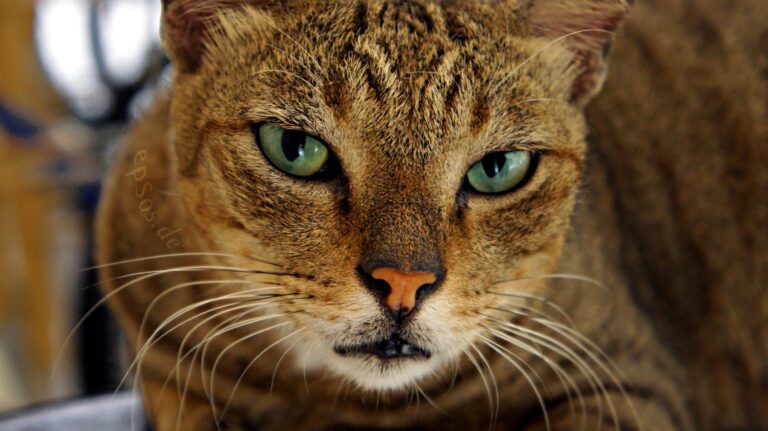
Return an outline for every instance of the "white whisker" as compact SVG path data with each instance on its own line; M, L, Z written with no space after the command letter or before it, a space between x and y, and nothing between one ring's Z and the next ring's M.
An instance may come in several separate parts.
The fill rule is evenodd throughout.
M561 36L551 41L537 50L523 62L517 66L501 80L486 92L486 95L495 94L500 86L515 75L525 66L543 52L553 46L565 40L570 37L583 33L590 32L599 32L612 34L613 32L602 29L593 28L591 29L584 29L572 32Z

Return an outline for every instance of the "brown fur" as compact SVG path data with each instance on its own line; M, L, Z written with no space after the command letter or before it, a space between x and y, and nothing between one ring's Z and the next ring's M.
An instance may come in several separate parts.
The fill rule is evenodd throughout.
M158 431L216 429L215 416L234 429L489 429L545 429L544 416L531 385L510 358L482 342L502 320L566 340L536 320L541 312L558 319L558 309L622 371L613 377L596 363L592 365L606 392L593 387L575 362L549 352L550 363L501 339L494 338L532 368L521 367L541 391L553 429L614 429L677 430L767 427L763 413L768 401L768 301L764 295L768 212L768 130L766 125L767 9L756 1L643 1L632 8L631 17L617 36L605 89L585 111L581 109L602 86L607 46L627 7L622 1L515 2L322 1L256 2L168 0L165 42L177 67L171 90L135 125L113 168L97 224L101 263L184 252L212 252L230 255L180 255L105 266L102 271L110 301L141 360L139 376L148 411ZM377 264L415 271L442 267L446 281L417 307L402 332L434 352L424 369L341 359L332 344L371 341L391 332L393 323L358 279L357 266ZM326 141L340 160L343 176L324 183L292 179L272 168L255 146L251 124L266 121L306 131ZM532 181L514 193L491 197L458 192L466 169L488 152L530 147L543 153ZM565 370L582 394L586 416L574 397L574 414L553 363ZM186 267L129 284L116 276ZM238 293L249 287L280 295L248 300ZM542 278L550 274L576 274L599 280L606 290L580 278ZM286 313L278 318L236 326L239 321L273 313ZM539 296L548 301L524 301L501 294ZM141 347L159 327L160 342ZM257 336L248 334L283 323ZM223 267L260 271L246 274ZM207 340L206 349L190 349Z

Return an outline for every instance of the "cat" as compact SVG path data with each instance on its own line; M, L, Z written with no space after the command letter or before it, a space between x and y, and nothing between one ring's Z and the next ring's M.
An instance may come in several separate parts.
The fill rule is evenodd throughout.
M172 85L132 127L111 169L97 221L98 252L104 291L131 343L133 372L156 431L400 429L441 430L704 430L768 428L768 297L765 293L768 233L768 90L768 7L758 1L650 0L500 0L496 1L380 0L163 0L163 41L174 68Z

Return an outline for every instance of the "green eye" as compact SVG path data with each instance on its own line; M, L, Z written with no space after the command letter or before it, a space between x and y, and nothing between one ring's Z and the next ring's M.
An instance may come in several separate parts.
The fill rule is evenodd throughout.
M509 191L522 184L530 175L534 166L536 153L525 151L510 151L512 152L490 154L472 166L466 175L467 182L471 188L480 193L489 194L496 194Z
M328 164L330 156L328 148L320 140L300 131L288 130L269 124L258 125L256 131L259 145L267 159L275 166L286 173L295 176L305 178L314 177L323 172Z

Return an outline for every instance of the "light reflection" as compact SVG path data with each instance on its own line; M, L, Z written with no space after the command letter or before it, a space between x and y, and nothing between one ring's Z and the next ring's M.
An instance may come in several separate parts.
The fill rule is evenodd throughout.
M36 35L40 59L54 85L68 100L76 113L86 118L96 118L107 114L111 108L113 101L108 87L101 81L96 60L92 50L89 21L89 5L87 1L79 0L39 0L36 19Z
M159 0L37 0L36 35L40 61L54 85L67 100L76 115L87 120L100 120L111 115L116 107L117 95L127 88L132 88L143 80L156 61L159 51L159 27L161 8Z
M100 48L103 57L107 75L115 84L123 86L131 85L141 79L150 60L150 50L155 49L158 39L158 33L160 9L160 1L147 0L112 0L101 2L98 8L98 25Z

